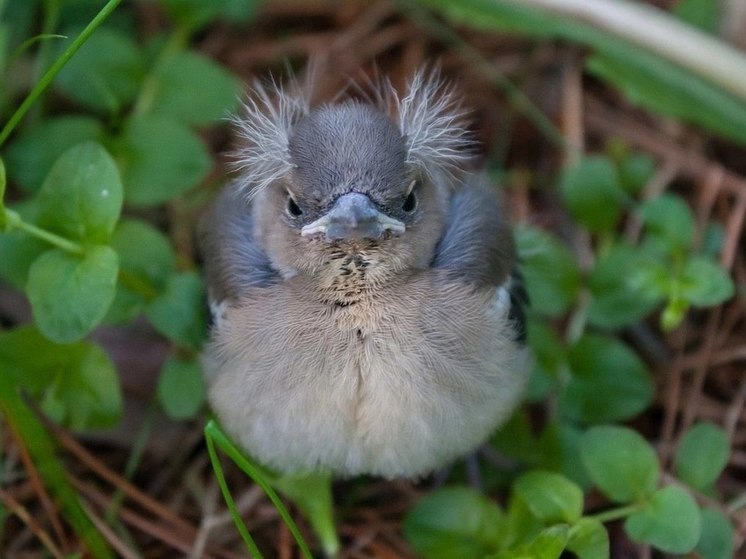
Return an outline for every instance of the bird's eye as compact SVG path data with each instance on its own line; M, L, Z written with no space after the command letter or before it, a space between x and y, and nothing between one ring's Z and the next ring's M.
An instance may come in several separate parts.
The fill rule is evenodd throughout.
M416 193L415 188L417 181L412 181L408 189L408 193L406 197L402 206L402 210L408 213L412 212L416 209L417 205L417 197Z
M288 214L294 217L302 216L303 212L291 195L288 194L286 211L287 210Z

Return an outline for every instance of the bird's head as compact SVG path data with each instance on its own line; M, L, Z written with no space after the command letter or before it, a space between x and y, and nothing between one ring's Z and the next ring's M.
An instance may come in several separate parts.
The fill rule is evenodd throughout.
M252 205L256 238L261 242L273 265L287 277L303 274L317 278L324 287L369 288L429 264L444 227L453 170L469 155L464 149L465 132L450 92L434 74L416 74L405 97L400 99L390 88L373 103L350 100L311 109L301 97L292 97L279 90L272 93L262 90L259 103L249 104L246 118L239 121L247 144L239 156L245 171L244 180Z

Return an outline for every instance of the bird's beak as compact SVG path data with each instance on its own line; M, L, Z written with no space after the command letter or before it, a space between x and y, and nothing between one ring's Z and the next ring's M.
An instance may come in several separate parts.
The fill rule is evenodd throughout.
M328 241L344 240L378 239L382 237L386 231L401 233L405 231L405 224L385 214L378 210L368 196L354 192L340 196L329 211L318 219L302 228L301 233L303 237L323 233Z

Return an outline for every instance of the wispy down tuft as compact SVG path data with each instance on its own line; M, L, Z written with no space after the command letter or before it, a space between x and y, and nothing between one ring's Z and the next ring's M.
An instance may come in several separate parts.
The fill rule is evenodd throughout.
M289 140L295 123L310 112L309 94L301 90L296 81L292 81L290 91L272 80L266 85L256 81L248 100L244 103L242 114L232 119L238 130L241 146L234 154L237 168L242 172L242 184L250 198L262 189L286 174L292 167L289 151Z
M473 156L470 148L474 140L465 126L465 111L461 109L454 87L443 80L438 69L421 68L414 75L404 96L400 96L388 80L378 80L379 86L368 81L368 89L353 82L351 86L371 104L390 115L397 124L406 142L408 163L431 175L450 174ZM287 89L272 79L265 84L256 82L240 116L234 118L242 146L235 152L236 166L242 173L240 184L250 198L293 169L289 151L289 142L295 124L311 111L310 100L315 71L312 66L309 80L302 86L292 78ZM344 96L340 93L336 100Z
M460 98L457 94L454 87L443 80L438 69L421 68L414 75L405 96L401 99L392 89L387 101L389 105L393 104L400 129L406 139L408 151L408 163L416 166L429 173L438 172L449 173L474 155L470 150L473 140L472 136L465 126L466 112L460 107Z

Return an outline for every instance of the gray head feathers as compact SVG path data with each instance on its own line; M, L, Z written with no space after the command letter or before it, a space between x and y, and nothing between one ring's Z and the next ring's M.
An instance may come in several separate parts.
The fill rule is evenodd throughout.
M459 100L453 88L442 79L438 70L423 69L416 71L403 96L399 95L388 80L382 80L369 103L392 118L405 140L406 150L406 163L431 176L449 173L470 159L472 139L464 124L464 112L459 105ZM237 168L242 171L240 183L250 197L291 171L294 166L290 155L289 142L296 124L311 112L310 87L300 87L297 82L291 80L291 88L284 88L272 80L268 85L255 83L251 97L245 102L242 115L234 119L242 144L235 154Z

